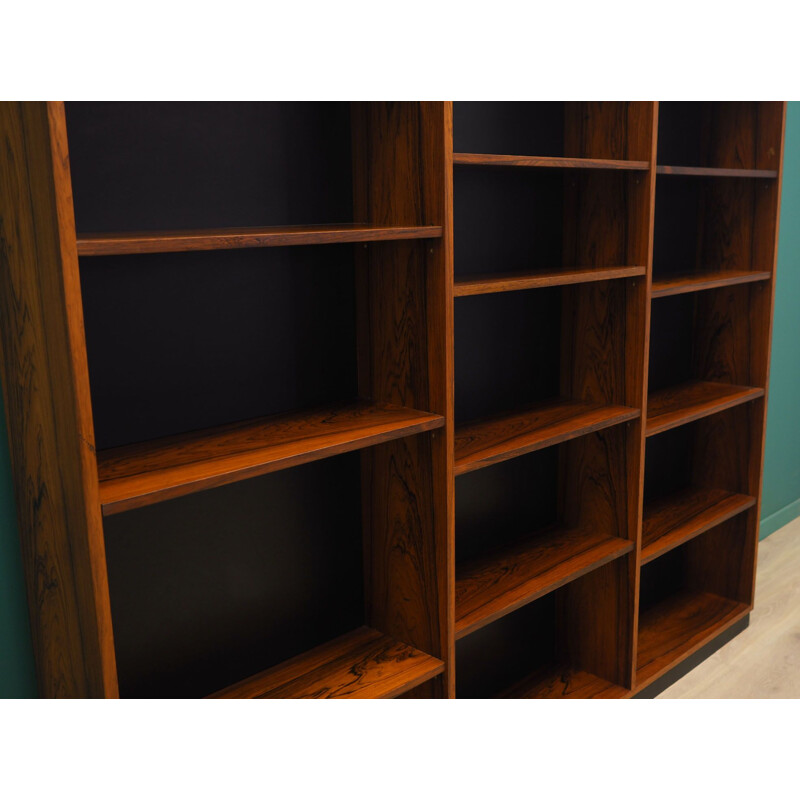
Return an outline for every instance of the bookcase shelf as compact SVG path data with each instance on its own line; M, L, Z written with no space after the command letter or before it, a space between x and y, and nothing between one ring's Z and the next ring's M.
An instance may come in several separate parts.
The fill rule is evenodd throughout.
M0 217L8 264L0 273L0 361L40 692L44 697L390 698L622 698L644 690L745 617L753 606L786 104L774 102L588 102L470 102L0 103Z
M311 698L393 698L442 673L444 669L443 662L367 627L363 627L277 666L240 682L210 696L221 699L284 698L294 699Z
M653 298L669 296L739 284L771 279L771 272L754 270L738 270L732 269L723 271L706 270L693 273L679 274L661 280L653 281L651 294Z
M453 153L453 164L482 166L521 167L572 169L634 170L645 171L649 169L649 162L608 159L576 158L488 154L466 153Z
M633 550L633 542L590 530L569 530L554 528L543 532L529 541L520 543L482 559L468 563L456 571L456 639L464 636L554 589Z
M331 244L437 238L442 236L442 226L396 226L392 227L351 223L344 224L280 226L256 228L234 228L210 230L83 234L77 235L78 256L97 256L151 253L186 252L206 250L227 250L244 248Z
M338 454L438 428L444 424L444 417L400 407L362 402L352 405L259 419L100 452L98 456L100 499L104 514L111 514L256 476Z
M769 179L778 178L777 170L709 167L674 166L658 165L656 169L657 174L664 175L699 177L724 177Z
M614 425L637 418L641 413L636 409L619 406L608 406L571 400L560 399L524 410L457 427L455 437L455 471L458 475L478 469Z
M472 276L455 280L454 293L456 297L557 286L640 276L646 274L646 267L627 267L583 269L564 268L541 272L488 274Z
M672 428L764 396L764 389L705 381L692 381L655 392L648 398L646 435L651 436Z
M754 497L724 490L689 487L648 504L644 507L642 542L642 565L726 520L752 507L756 501Z

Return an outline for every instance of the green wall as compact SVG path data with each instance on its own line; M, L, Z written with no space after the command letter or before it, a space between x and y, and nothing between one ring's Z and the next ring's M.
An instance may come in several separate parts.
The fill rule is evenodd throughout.
M9 459L3 396L0 391L0 505L0 698L25 698L35 696L36 690L33 659L19 541Z
M763 493L761 533L762 539L800 514L800 425L797 418L800 394L800 282L800 130L800 102L790 102L788 106L780 235ZM34 697L36 692L33 662L17 532L5 426L4 421L0 426L0 697ZM0 411L4 412L0 393Z
M797 418L800 407L800 281L800 161L800 102L788 103L776 291L763 488L760 536L764 538L796 517L800 515L800 423Z

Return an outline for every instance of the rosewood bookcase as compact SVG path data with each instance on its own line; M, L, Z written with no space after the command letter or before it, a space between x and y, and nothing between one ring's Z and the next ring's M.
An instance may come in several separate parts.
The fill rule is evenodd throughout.
M753 605L780 193L785 103L766 102L91 103L0 103L0 341L10 445L40 691L46 697L140 697L569 698L647 696L745 626Z

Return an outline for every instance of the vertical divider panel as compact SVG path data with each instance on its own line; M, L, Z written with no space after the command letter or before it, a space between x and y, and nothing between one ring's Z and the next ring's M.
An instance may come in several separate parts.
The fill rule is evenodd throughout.
M118 692L90 397L69 163L63 103L0 103L0 180L4 202L0 210L0 335L2 342L2 367L18 513L40 694L45 697L116 697Z
M642 198L636 206L638 213L636 226L630 230L630 245L646 267L646 274L643 279L633 280L629 290L627 352L629 363L636 368L629 370L625 396L642 411L639 419L630 424L629 451L630 456L628 505L631 524L631 536L637 545L628 560L631 589L630 605L631 637L628 685L634 687L637 659L644 481L650 322L656 188L658 113L658 102L631 103L630 135L635 137L638 157L649 161L650 165L641 185Z
M362 454L366 610L368 624L446 662L445 674L412 693L416 696L453 696L454 612L452 414L452 196L450 167L452 160L451 106L444 103L355 103L353 111L354 212L356 220L376 224L408 225L431 224L444 226L442 240L372 244L359 248L356 266L359 352L359 391L363 397L438 413L446 417L446 426L438 431L382 444Z

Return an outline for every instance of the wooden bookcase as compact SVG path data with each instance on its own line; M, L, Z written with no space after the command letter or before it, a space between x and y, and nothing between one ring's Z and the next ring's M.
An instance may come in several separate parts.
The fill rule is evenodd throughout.
M783 102L400 103L0 103L0 335L10 443L41 693L53 697L627 697L644 691L746 618L753 605L785 109Z

